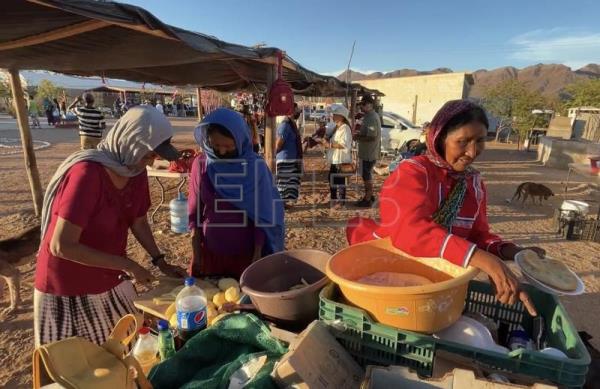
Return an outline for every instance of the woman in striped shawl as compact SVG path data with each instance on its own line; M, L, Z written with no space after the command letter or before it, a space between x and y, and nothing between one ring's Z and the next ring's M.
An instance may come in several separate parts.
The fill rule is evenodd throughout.
M276 153L276 167L277 187L286 209L289 209L298 198L302 174L302 160L303 156L302 139L297 126L296 121L300 116L302 112L298 105L294 103L294 114L286 118L280 125L277 130Z
M185 275L184 271L166 263L155 241L146 216L150 203L150 198L146 168L158 156L171 160L178 158L178 153L169 142L174 132L168 120L153 107L134 107L118 120L97 149L83 150L70 155L60 166L48 185L44 200L41 227L41 241L36 268L34 296L34 334L36 346L75 336L82 337L99 344L104 342L117 321L125 314L137 312L132 301L137 294L129 278L145 285L153 280L152 274L139 264L127 257L127 243L129 230L151 257L151 262L165 274L172 276Z

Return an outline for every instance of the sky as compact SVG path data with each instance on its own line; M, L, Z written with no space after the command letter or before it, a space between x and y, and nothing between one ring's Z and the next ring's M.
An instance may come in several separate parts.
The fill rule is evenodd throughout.
M375 71L385 72L403 68L426 70L444 67L457 71L470 71L508 66L523 67L540 63L560 63L577 69L589 63L600 63L600 0L500 0L467 1L463 0L399 0L395 1L355 0L338 1L314 0L295 1L291 0L120 0L145 8L166 23L190 30L214 36L225 41L246 45L264 44L280 48L304 66L319 73L336 75L346 69L354 42L355 48L350 67L354 70L369 73Z

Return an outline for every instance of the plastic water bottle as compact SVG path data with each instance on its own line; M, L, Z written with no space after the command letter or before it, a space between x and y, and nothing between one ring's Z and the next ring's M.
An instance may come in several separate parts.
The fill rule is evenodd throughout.
M188 226L187 203L187 199L183 193L179 192L177 198L170 201L170 206L171 230L176 233L184 233L189 232Z
M151 334L148 327L142 327L138 332L138 338L132 351L133 356L139 363L146 376L153 366L159 362L157 357L158 351L158 343L156 338Z
M188 340L207 326L207 302L205 294L199 287L195 286L195 278L189 277L185 279L185 287L179 293L176 298L177 327L180 337L184 340Z
M157 327L159 332L158 335L158 346L161 362L171 357L176 354L174 339L170 329L169 328L169 322L165 320L160 320Z

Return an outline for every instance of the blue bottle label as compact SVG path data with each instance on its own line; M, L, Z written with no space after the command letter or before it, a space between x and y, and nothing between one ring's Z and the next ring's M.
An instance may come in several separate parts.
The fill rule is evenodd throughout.
M192 331L205 328L207 323L206 308L197 311L183 312L177 312L177 318L178 328L184 330L188 331Z

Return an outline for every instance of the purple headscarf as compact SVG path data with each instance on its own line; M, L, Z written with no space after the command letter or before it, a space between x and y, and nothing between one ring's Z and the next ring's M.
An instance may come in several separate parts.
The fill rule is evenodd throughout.
M444 128L451 119L458 115L479 106L468 100L452 100L445 103L435 115L428 127L428 131L426 139L427 145L427 156L431 162L437 166L447 170L453 173L468 176L476 172L473 168L469 167L463 172L460 173L455 171L449 163L445 160L444 156L439 154L436 148L436 143Z

